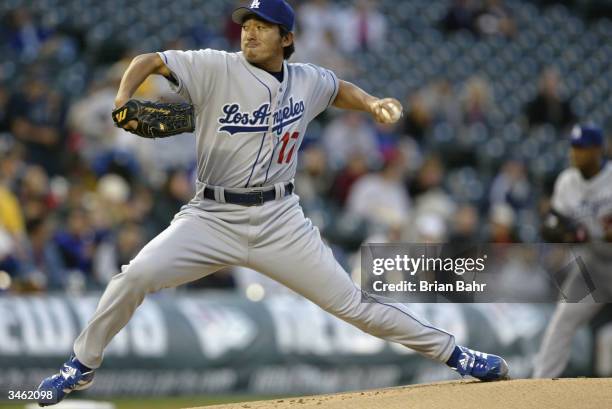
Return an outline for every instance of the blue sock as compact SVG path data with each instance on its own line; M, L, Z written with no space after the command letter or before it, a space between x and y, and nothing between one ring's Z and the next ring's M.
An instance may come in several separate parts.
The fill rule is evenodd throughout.
M455 346L455 348L451 356L447 361L446 363L449 367L453 368L457 368L458 362L459 359L462 353L461 349L457 346Z

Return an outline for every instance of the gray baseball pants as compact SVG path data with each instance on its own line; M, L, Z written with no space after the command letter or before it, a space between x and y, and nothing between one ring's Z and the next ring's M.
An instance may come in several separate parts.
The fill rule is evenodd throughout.
M568 363L570 358L573 339L580 327L589 323L606 304L590 302L587 296L587 302L573 303L562 303L558 304L546 329L539 352L535 360L533 378L552 378L561 376ZM589 275L596 285L593 295L597 299L608 300L612 291L612 280L610 280L610 259L592 254L583 254ZM577 270L569 275L563 286L563 292L571 299L578 299L583 296L584 286L584 280Z
M299 204L299 197L294 194L256 206L248 207L207 200L194 200L177 213L168 228L148 243L128 265L110 281L100 300L94 315L75 341L74 350L76 357L88 367L97 368L101 365L104 349L112 339L128 322L146 295L164 288L174 287L207 276L224 267L233 265L251 268L277 281L310 300L328 312L372 335L404 345L434 360L446 362L454 349L455 341L452 335L415 316L403 304L388 304L380 302L361 303L361 291L337 262L328 246L324 244L316 227L305 217Z

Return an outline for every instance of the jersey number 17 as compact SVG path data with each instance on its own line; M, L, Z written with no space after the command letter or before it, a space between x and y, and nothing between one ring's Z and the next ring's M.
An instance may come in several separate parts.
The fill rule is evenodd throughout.
M299 132L293 132L290 136L290 132L286 132L281 139L282 145L279 154L277 162L279 164L287 163L286 164L290 163L299 137ZM285 153L290 140L292 140L292 144L285 159Z

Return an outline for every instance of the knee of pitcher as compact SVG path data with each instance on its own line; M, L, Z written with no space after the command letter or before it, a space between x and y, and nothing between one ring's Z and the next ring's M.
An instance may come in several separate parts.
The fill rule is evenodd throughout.
M162 272L158 265L151 261L139 261L133 260L127 265L122 266L122 272L113 278L119 281L121 286L132 291L141 291L145 293L149 293L157 291L159 288L159 277Z
M339 307L328 309L329 312L341 319L355 325L356 322L361 323L360 321L363 314L362 307L361 303L357 302L353 300L349 300L348 302L343 303L343 305Z

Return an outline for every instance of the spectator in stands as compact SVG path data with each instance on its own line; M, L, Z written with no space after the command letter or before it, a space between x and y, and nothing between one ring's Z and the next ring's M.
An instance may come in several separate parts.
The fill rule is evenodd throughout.
M406 168L405 159L399 149L386 152L382 171L361 177L353 186L347 200L347 211L366 219L372 225L384 224L385 220L383 214L391 212L401 217L404 221L408 218L411 208L411 203L409 195L403 183L403 179Z
M137 223L144 226L147 239L149 240L155 236L159 228L156 224L150 223L152 210L155 202L154 193L151 189L142 183L138 183L133 186L131 190L131 196L129 199L127 209L126 207L125 221Z
M532 197L532 185L528 179L525 165L519 160L510 159L504 163L492 183L490 193L490 203L493 207L498 204L505 204L509 205L517 212L528 207L531 203Z
M312 63L330 69L339 77L349 77L355 73L354 66L349 59L345 58L343 54L339 52L339 49L336 38L332 29L326 29L322 35L319 43L314 44L310 47L306 47L298 40L295 54L291 60L297 62ZM310 36L305 36L305 38L310 38Z
M114 106L114 99L121 77L114 75L114 70L108 70L104 79L91 84L85 95L74 102L71 106L68 115L68 124L71 131L79 135L82 142L82 148L80 153L88 163L92 163L97 158L114 148L117 130L108 112L109 108Z
M50 89L42 72L32 73L24 82L23 92L19 92L13 95L9 104L9 113L11 133L26 146L27 160L32 163L42 166L49 175L55 175L64 171L64 162L66 133L64 128L67 108L65 98Z
M60 251L53 239L53 224L47 215L27 221L27 230L29 239L28 248L28 270L24 275L23 280L28 283L27 287L35 289L60 290L65 289L67 283L66 268Z
M510 38L516 33L516 27L511 13L502 0L485 0L482 8L477 13L476 25L479 33L482 35L499 35Z
M401 130L402 134L407 135L413 138L421 144L424 143L427 136L432 130L435 124L443 123L447 123L451 126L456 127L462 125L462 115L460 99L454 92L451 84L446 78L438 78L415 92L409 94L408 98L407 109L404 115L404 121Z
M86 202L87 196L90 192L82 179L75 179L70 180L67 186L68 187L67 191L64 196L64 199L60 208L58 208L58 215L63 218L67 218L68 214L72 209L77 208L81 208Z
M539 82L539 91L536 97L525 106L524 112L530 127L543 124L552 124L556 129L561 130L575 123L576 117L568 100L563 98L561 94L561 86L559 76L559 72L554 68L548 66L541 74Z
M463 123L467 125L478 123L488 124L490 120L491 113L493 109L493 95L488 80L477 75L470 78L465 84L461 95L463 119Z
M186 40L191 46L187 46L184 44L177 44L180 46L168 48L165 46L160 49L187 49L191 48L194 49L207 48L219 40L219 35L216 30L212 30L210 26L201 23L201 21L197 21L185 30L184 35ZM182 41L178 41L178 43L183 43Z
M300 157L301 171L296 174L296 191L300 198L305 209L324 207L323 199L329 191L332 182L331 177L332 175L327 168L327 162L324 150L319 145L311 144L302 152Z
M331 190L331 197L334 202L341 207L344 207L350 191L355 183L362 177L368 173L368 162L365 152L356 151L349 155L347 163L336 175L333 182Z
M433 154L425 159L415 178L409 187L409 191L414 203L413 208L414 217L417 218L424 214L434 215L440 217L443 224L448 224L455 210L456 206L451 196L444 190L443 185L445 177L445 171L444 166L440 158Z
M26 223L36 219L41 219L51 210L56 206L56 201L49 189L49 180L45 171L42 167L35 165L30 165L25 168L20 183L18 193L19 201L23 210L24 216Z
M492 243L513 243L518 242L516 235L516 228L515 224L516 216L514 210L508 204L497 204L491 207L487 229L487 242Z
M415 92L408 97L408 109L404 120L403 120L402 133L411 137L419 142L423 142L426 135L432 125L433 118L433 114L422 93L423 92Z
M298 36L297 41L296 52L292 58L292 61L299 62L308 62L325 67L333 71L340 77L348 77L353 71L353 65L340 53L338 43L339 39L336 30L337 22L335 17L337 13L334 7L326 0L315 0L302 3L297 14L298 22L298 30L309 35Z
M404 230L402 237L404 241L415 243L443 243L447 241L448 228L444 219L438 213L423 211L417 217L414 213L410 224Z
M25 237L25 227L23 215L21 209L21 205L17 198L4 182L0 174L0 227L14 239L12 240L18 240Z
M442 26L446 31L451 32L462 30L466 30L475 33L477 32L476 27L476 17L477 11L473 0L453 0L451 5L442 21Z
M380 224L373 229L374 233L361 244L372 243L397 243L402 241L402 236L406 221L406 216L402 214L399 214L393 211L390 211L380 214L379 219Z
M66 228L59 231L55 234L54 240L60 251L62 258L62 262L71 273L81 276L87 281L92 282L92 264L96 246L95 237L95 233L92 227L86 211L81 208L72 208L68 214L66 222Z
M14 190L19 186L19 179L25 167L22 160L23 151L19 145L9 140L2 140L0 146L0 270L4 270L15 276L23 272L23 263L26 257L27 233L25 229L25 223L22 204Z
M0 140L0 182L5 188L13 193L17 192L19 188L19 180L21 177L27 166L24 161L25 152L23 147L21 144L17 143L11 138L8 138Z
M345 53L352 53L356 51L370 51L379 50L383 48L387 42L387 21L384 15L376 9L376 3L372 0L359 0L355 7L345 7L335 16L337 20L334 26L337 31L338 44Z
M444 121L453 125L458 125L461 121L461 107L459 99L455 93L452 85L448 79L444 78L437 78L424 89L424 98L432 112L436 122Z
M135 183L140 175L141 165L132 153L122 149L113 149L113 150L102 152L97 156L94 162L91 166L98 177L110 173L116 174L122 177L130 183Z
M120 225L126 223L126 217L127 209L129 205L128 201L131 194L131 189L127 181L122 177L116 174L110 173L101 177L98 181L96 188L96 193L93 197L89 199L88 207L91 211L93 228L100 234L109 233L116 225Z
M6 271L10 276L15 277L19 275L22 267L19 261L19 258L15 256L16 243L12 235L8 232L4 226L0 225L0 271Z
M384 156L385 152L397 149L399 144L400 138L397 131L397 124L388 124L374 123L374 128L376 135L376 141L380 154Z
M356 112L346 112L332 121L324 130L322 136L322 141L331 169L336 170L345 166L349 156L356 152L360 152L367 156L370 160L375 161L379 159L377 155L378 149L375 130L366 120L363 116Z
M31 61L37 57L46 40L51 37L51 31L36 23L29 10L24 7L13 9L5 16L6 30L5 35L10 46L17 55L24 60Z
M338 24L335 17L334 9L327 0L314 0L302 3L296 15L298 19L298 31L308 34L298 38L299 46L295 47L298 53L303 53L302 58L306 61L310 61L309 57L326 41L326 34L330 32ZM338 39L334 38L332 43L336 43Z
M4 133L9 132L10 128L9 124L8 105L10 95L8 90L4 84L0 83L0 134Z
M7 271L11 276L16 276L21 272L24 255L23 252L26 239L26 234L23 217L21 212L19 203L16 197L7 187L3 179L0 179L0 270Z
M472 204L463 204L458 208L454 214L450 224L450 230L449 243L475 243L480 241L479 222L479 216L478 211Z

